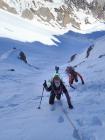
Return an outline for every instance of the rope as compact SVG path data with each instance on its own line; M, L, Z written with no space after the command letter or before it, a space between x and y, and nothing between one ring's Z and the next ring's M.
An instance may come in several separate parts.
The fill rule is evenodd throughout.
M62 111L66 117L68 121L75 131L78 136L79 140L83 140L82 139L76 127L71 119L68 115L66 111L63 107L63 105L61 101L60 102L60 106L61 104Z

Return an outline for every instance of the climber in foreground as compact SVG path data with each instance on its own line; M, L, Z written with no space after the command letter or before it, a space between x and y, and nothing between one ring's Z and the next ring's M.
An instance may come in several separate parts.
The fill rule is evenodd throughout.
M71 104L70 97L67 90L62 81L58 75L55 75L52 80L51 83L51 84L48 88L46 81L45 81L43 85L46 90L46 91L50 91L51 93L50 92L49 104L53 105L54 103L55 98L58 100L62 99L61 98L62 93L64 93L66 97L68 104L69 108L72 109L73 109L73 105Z
M73 67L69 66L67 66L66 70L65 70L69 78L69 83L70 87L74 88L75 90L75 87L71 85L75 82L73 81L78 82L78 76L81 80L82 84L84 84L84 82L83 78L79 73L75 71Z

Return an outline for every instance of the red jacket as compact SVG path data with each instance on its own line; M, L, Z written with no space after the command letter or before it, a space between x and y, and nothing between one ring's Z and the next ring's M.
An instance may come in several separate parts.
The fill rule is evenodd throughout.
M74 71L73 71L69 73L68 72L69 78L69 83L70 85L73 84L74 80L76 82L78 82L78 76L81 80L82 84L84 84L84 82L83 78L78 72Z

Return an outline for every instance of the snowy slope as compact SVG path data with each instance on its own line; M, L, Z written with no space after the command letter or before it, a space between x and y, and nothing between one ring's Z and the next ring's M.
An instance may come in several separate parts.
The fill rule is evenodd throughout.
M36 65L38 65L41 61L43 69L39 70L34 69L28 66L21 61L17 59L18 53L21 50L19 49L14 50L7 48L7 52L5 47L2 53L3 47L1 47L0 64L1 65L0 70L0 90L1 88L0 97L0 139L3 140L22 140L20 139L27 140L32 140L36 139L39 140L43 139L50 140L56 139L64 140L79 140L76 133L74 136L74 128L63 113L60 106L57 101L55 104L55 110L51 112L48 102L49 93L44 92L44 97L42 102L42 106L41 111L37 109L40 100L40 96L42 92L42 84L45 79L48 80L53 73L53 61L56 61L56 53L52 60L48 52L48 57L47 61L49 65L45 67L46 64L44 59L40 59L40 57L45 58L45 54L40 52L37 58ZM105 138L104 129L105 131L105 104L104 100L105 96L105 72L104 74L105 65L103 65L105 61L105 37L103 37L94 42L94 47L87 59L85 59L86 51L81 55L79 55L77 59L70 65L77 65L82 61L86 61L76 68L77 72L78 71L84 76L85 82L84 86L78 83L76 86L76 90L73 90L67 87L71 96L72 102L74 106L74 110L70 111L67 106L66 100L64 96L62 98L63 106L67 111L70 118L75 126L78 130L79 134L83 140L100 140L98 139L104 140ZM66 65L61 67L60 71L61 75L68 86L67 79L64 74L64 72ZM28 57L31 61L33 57L33 63L35 59L35 54ZM15 71L10 71L11 67L15 69ZM64 52L62 55L62 59L66 53ZM26 47L27 52L30 50ZM45 51L47 51L44 47ZM51 66L51 68L48 67Z
M105 96L105 71L104 73L105 65L104 66L105 58L105 35L104 37L99 39L95 42L94 41L94 46L92 50L91 49L90 54L88 58L85 58L87 53L87 51L86 51L80 55L78 55L74 62L70 63L69 65L73 66L77 66L75 69L83 75L85 81L85 85L83 86L80 84L75 84L75 87L78 89L75 91L71 91L72 97L74 100L75 107L75 111L71 114L73 119L75 120L75 122L79 128L79 130L83 138L84 139L95 140L99 140L101 136L101 140L104 140L105 138L104 129L105 131L105 104L104 100Z

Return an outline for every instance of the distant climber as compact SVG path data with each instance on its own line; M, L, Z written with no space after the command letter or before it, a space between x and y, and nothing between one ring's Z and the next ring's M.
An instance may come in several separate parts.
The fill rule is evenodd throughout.
M84 82L83 78L79 73L75 71L73 67L69 66L67 66L66 71L67 74L69 78L69 83L70 87L74 88L75 90L75 87L71 85L75 82L73 81L78 82L78 76L81 80L82 84L84 84Z
M26 56L24 52L22 50L19 54L19 59L20 59L26 63L27 63Z
M51 83L51 84L49 87L46 82L46 80L43 85L46 90L46 91L50 91L50 93L49 104L53 105L54 103L55 97L58 101L59 100L61 99L61 95L64 93L66 97L68 104L69 108L72 109L73 109L73 105L71 103L70 97L68 92L62 81L58 75L55 75L52 80Z

